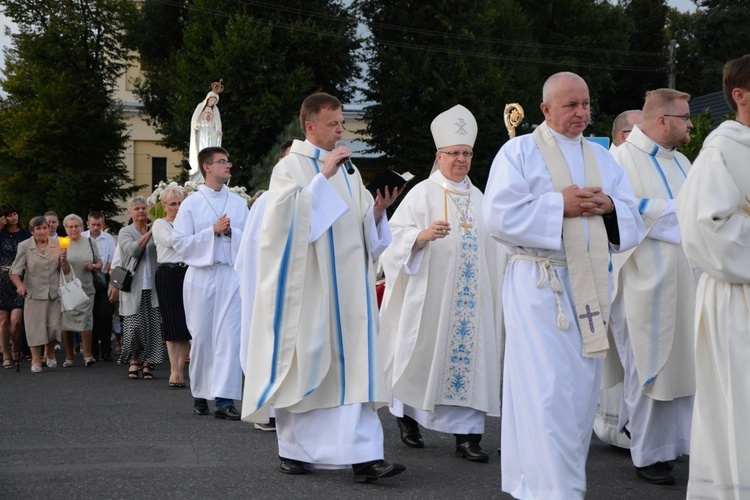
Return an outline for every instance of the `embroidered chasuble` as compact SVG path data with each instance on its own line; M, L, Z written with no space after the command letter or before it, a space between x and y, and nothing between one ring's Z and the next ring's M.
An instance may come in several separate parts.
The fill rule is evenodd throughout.
M562 234L566 258L576 309L577 320L583 340L583 354L587 357L605 357L609 346L604 320L607 316L609 307L609 244L605 226L600 216L587 217L588 225L588 239L586 235L582 218L564 218ZM558 145L549 128L545 122L536 129L533 136L550 174L555 191L559 192L573 184L570 174ZM600 172L590 146L586 140L581 139L586 177L586 185L581 187L602 185ZM567 322L561 318L559 325L563 330L567 329Z
M381 330L379 339L386 368L386 380L396 399L416 409L433 411L437 405L469 407L494 415L499 415L500 373L502 330L500 291L505 260L503 247L489 237L482 219L482 193L466 179L465 187L452 183L438 170L411 190L400 204L390 223L394 241L381 258L387 282L381 313ZM446 212L452 229L448 236L431 242L419 250L411 251L418 234L437 220L444 220Z
M376 338L378 329L374 260L382 250L373 248L373 198L363 185L358 171L349 176L343 168L328 180L319 173L328 153L307 142L294 141L290 154L276 165L270 185L259 245L258 283L248 344L248 360L243 405L243 419L256 422L267 421L269 405L295 413L324 408L370 402L383 406L388 400ZM322 200L313 195L312 183L327 193ZM322 225L328 228L313 234L312 230L321 226L316 217L330 221ZM326 212L331 205L344 208Z

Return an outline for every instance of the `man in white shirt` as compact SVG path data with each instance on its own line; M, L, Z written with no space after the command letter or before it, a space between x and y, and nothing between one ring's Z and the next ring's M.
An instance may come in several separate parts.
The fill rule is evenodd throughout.
M116 242L110 234L104 231L105 218L103 214L97 211L91 211L88 216L88 230L82 233L82 237L88 237L96 244L103 264L100 274L104 284L103 287L96 286L93 316L94 317L92 343L92 355L95 359L103 361L112 361L111 335L112 331L112 316L114 308L108 297L109 274L116 247ZM97 282L95 278L95 286Z

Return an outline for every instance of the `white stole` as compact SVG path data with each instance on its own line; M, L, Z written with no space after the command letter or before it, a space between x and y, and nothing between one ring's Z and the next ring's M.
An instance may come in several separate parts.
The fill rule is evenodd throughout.
M588 248L583 222L580 217L563 219L563 239L577 319L583 342L583 357L604 358L609 347L604 319L608 316L609 300L609 243L602 216L592 216L587 218L589 223L589 241ZM572 184L570 173L560 149L547 124L543 123L533 132L533 137L550 174L555 192L560 192ZM585 172L586 186L601 186L601 175L593 152L587 141L583 138L582 145Z

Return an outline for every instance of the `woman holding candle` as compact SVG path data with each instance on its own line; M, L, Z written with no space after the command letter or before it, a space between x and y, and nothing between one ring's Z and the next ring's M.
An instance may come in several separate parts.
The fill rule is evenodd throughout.
M153 379L152 368L163 362L164 351L161 333L161 320L157 294L153 292L157 262L157 254L147 216L147 200L139 196L130 199L128 206L128 213L134 222L119 231L118 246L123 267L134 272L130 291L120 291L119 297L123 331L121 363L129 363L129 378L139 379L139 371L142 367L143 379Z
M21 334L23 330L22 317L23 298L16 294L15 287L11 282L9 274L10 267L16 256L18 247L21 242L31 237L31 233L23 229L20 222L18 212L13 206L7 204L0 206L0 343L3 354L3 368L12 368L10 341L11 337L13 344L13 359L20 363L21 349Z
M103 265L96 245L88 237L82 237L83 225L82 219L77 214L68 214L63 221L63 226L68 236L69 240L60 239L61 249L67 244L67 259L73 270L76 278L80 279L83 289L90 300L75 310L62 312L62 335L67 357L62 367L72 367L74 358L73 337L74 332L81 332L84 361L87 367L91 367L95 362L91 348L92 344L93 310L95 291L92 273L100 271Z
M386 290L381 311L380 343L386 369L386 379L394 394L390 412L396 416L403 444L416 448L425 447L418 424L433 430L454 434L456 439L455 455L476 462L486 462L490 457L479 447L486 415L499 415L502 325L500 291L505 261L503 248L487 234L482 213L482 194L468 179L477 131L476 120L469 110L459 105L439 115L433 122L431 128L437 149L433 173L408 193L390 220L393 242L381 257L386 277Z
M48 224L44 216L36 216L31 220L29 225L33 236L18 245L17 254L10 271L10 278L19 297L25 298L24 315L26 337L32 353L32 362L31 371L36 374L42 371L42 350L46 347L47 365L51 368L57 367L54 355L54 346L60 339L60 328L61 310L58 290L59 284L59 271L61 267L64 273L69 273L71 268L66 258L66 251L60 248L57 241L49 237Z

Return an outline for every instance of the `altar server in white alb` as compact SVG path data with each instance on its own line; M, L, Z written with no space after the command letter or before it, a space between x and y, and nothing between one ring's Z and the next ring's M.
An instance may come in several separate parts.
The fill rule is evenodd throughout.
M544 83L542 110L546 120L531 134L512 139L501 148L493 163L485 193L483 212L492 236L512 248L503 289L503 311L505 319L505 344L501 449L502 489L517 498L572 499L586 496L585 464L590 442L608 340L604 322L608 316L610 282L608 254L633 248L643 237L644 230L629 180L607 150L583 139L582 133L590 121L590 100L587 84L578 75L566 72L553 75Z
M342 104L332 95L321 93L309 95L303 102L299 117L307 141L294 141L290 153L274 167L260 232L257 287L251 321L242 419L262 423L268 421L269 406L274 405L281 473L304 474L316 468L353 468L355 482L366 482L402 473L406 467L383 460L383 431L375 408L389 402L377 341L378 322L374 262L392 240L384 210L392 203L395 193L385 193L373 200L355 167L350 175L342 166L352 154L345 146L335 147L344 134ZM251 282L255 277L242 276Z
M639 478L655 484L674 484L673 460L690 451L690 431L695 384L693 338L696 279L694 273L682 249L680 231L675 212L675 200L691 166L689 160L675 149L690 142L691 123L688 94L667 88L647 92L643 109L643 124L633 128L626 141L614 151L613 156L626 172L633 188L647 236L636 248L613 256L613 273L615 284L610 326L619 356L608 356L606 364L622 362L624 400L620 412L619 427L629 431L631 456Z
M234 406L234 401L242 398L242 374L239 355L240 341L241 303L238 291L239 282L233 267L236 258L248 212L247 203L239 196L229 191L225 184L229 181L231 165L227 151L219 147L211 147L200 150L198 157L201 173L205 179L205 184L183 202L174 224L174 249L189 267L185 277L183 292L187 325L192 337L189 369L191 390L194 398L194 414L209 415L208 400L215 401L215 418L239 421L240 415Z
M500 369L502 326L500 290L505 261L502 246L490 237L484 224L481 191L474 186L467 175L470 170L477 131L477 120L467 108L457 105L437 116L430 126L437 150L434 170L430 177L414 187L400 204L390 223L393 241L381 258L386 278L385 296L381 310L381 331L379 336L386 369L386 380L393 392L392 414L396 415L403 443L416 449L425 446L418 425L436 431L456 434L456 455L477 462L486 462L489 458L479 445L485 427L485 415L500 416Z
M724 122L708 136L677 199L677 214L682 233L682 244L688 258L703 271L698 283L695 318L696 332L696 390L691 439L690 471L687 498L692 499L745 499L750 497L750 354L750 54L726 63L723 73L723 95L737 118Z

